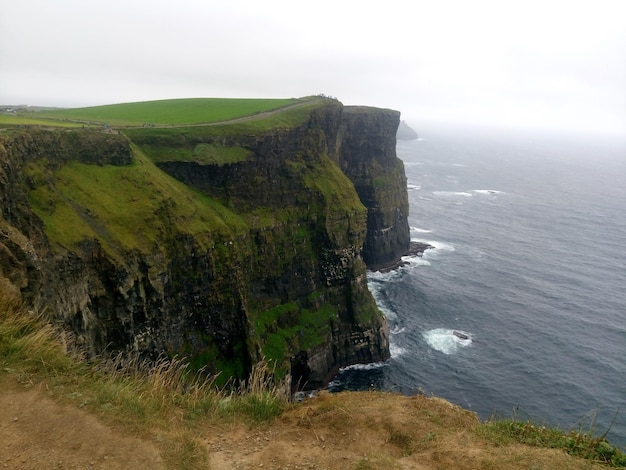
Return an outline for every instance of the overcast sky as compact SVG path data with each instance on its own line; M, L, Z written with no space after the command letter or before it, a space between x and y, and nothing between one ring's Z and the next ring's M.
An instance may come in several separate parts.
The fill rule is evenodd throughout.
M626 0L465 1L319 0L312 2L273 0L166 0L0 0L0 104L22 104L71 107L181 97L265 97L288 98L321 93L334 96L345 104L360 104L398 109L409 123L448 121L452 122L522 124L626 133Z

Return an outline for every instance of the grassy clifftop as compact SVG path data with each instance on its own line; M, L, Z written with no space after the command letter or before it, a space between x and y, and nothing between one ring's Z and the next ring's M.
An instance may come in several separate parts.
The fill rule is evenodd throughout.
M232 99L210 98L198 98L194 99L176 99L116 104L83 108L63 109L42 112L41 115L55 120L67 120L100 123L107 123L111 125L140 126L145 124L158 125L191 125L221 121L273 110L295 103L296 99Z
M27 108L19 111L0 115L0 126L23 125L34 125L70 127L79 127L83 125L122 127L150 127L203 125L220 122L243 119L250 120L255 117L264 118L269 114L294 108L306 107L324 101L317 97L305 97L296 99L240 99L218 98L197 98L175 99L115 104L81 108L38 109L31 111Z

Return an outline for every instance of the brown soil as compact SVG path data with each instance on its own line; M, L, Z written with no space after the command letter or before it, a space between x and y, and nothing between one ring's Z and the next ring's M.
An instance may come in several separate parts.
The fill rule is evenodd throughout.
M560 451L532 448L520 445L500 447L476 436L473 429L479 422L475 414L457 407L442 399L419 396L409 398L392 394L372 393L344 393L340 394L324 394L286 413L266 428L251 430L239 426L214 434L206 439L210 452L211 468L220 470L261 468L282 469L535 469L589 469L595 467L588 462L575 459Z
M560 451L539 449L518 445L497 446L476 435L474 428L478 421L474 414L440 399L420 396L408 398L396 394L368 393L323 394L294 407L270 424L250 427L240 422L218 425L199 425L193 432L200 447L206 450L208 463L198 467L219 470L262 468L273 469L581 469L597 468L591 463L572 458ZM94 416L76 406L62 405L47 396L44 384L28 390L4 384L0 394L0 468L23 469L150 469L171 468L162 457L157 439L143 439L103 424Z
M127 436L99 422L97 418L75 407L62 406L37 389L4 388L0 393L0 468L21 469L155 469L165 468L158 450L155 445L131 436Z

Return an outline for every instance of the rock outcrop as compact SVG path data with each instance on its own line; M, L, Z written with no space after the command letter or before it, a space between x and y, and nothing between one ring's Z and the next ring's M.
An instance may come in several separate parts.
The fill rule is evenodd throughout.
M385 360L389 357L388 328L366 285L366 268L395 263L409 247L407 187L402 164L395 156L395 134L399 120L398 112L371 108L345 108L334 100L323 100L297 123L263 130L247 125L213 126L179 129L133 129L119 135L85 131L10 130L0 136L0 279L3 287L18 290L24 301L70 331L90 355L119 351L136 352L146 357L177 354L188 358L194 365L227 378L244 378L253 364L263 356L276 362L277 375L293 374L294 384L316 387L325 383L340 367L355 363Z
M377 270L394 266L400 263L400 257L408 253L410 244L410 229L408 223L409 202L408 204L407 182L402 161L396 155L396 141L395 136L401 114L396 111L375 109L363 107L347 107L344 112L343 124L344 128L339 163L342 170L353 182L360 199L368 209L367 236L364 246L363 257L370 269Z
M397 140L414 140L419 138L418 133L412 128L404 121L400 121L396 135Z

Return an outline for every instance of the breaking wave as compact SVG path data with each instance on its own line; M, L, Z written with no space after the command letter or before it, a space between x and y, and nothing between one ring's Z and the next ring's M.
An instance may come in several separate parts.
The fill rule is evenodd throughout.
M462 348L469 347L472 343L472 335L461 330L457 330L442 328L436 328L423 333L424 338L430 347L436 350L448 355L457 353Z
M424 229L416 227L411 226L410 229L411 232L420 233L430 233L434 230L430 229Z
M473 197L472 193L464 191L433 191L433 194L437 196L450 197L460 196L465 197Z

